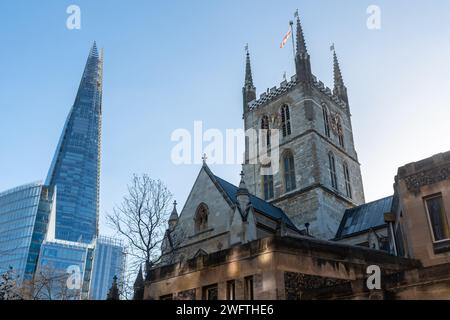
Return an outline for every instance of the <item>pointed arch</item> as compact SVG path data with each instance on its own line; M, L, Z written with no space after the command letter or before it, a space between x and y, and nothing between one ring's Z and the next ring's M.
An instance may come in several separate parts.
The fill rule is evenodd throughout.
M343 148L345 148L344 133L343 127L342 125L342 121L340 116L337 116L337 121L336 119L337 125L337 130L339 142L339 145Z
M281 120L283 137L285 137L291 134L291 124L290 111L289 106L285 104L281 108Z
M336 171L336 163L334 154L331 152L330 151L328 155L329 163L329 168L331 184L332 188L337 190L338 188L337 176Z
M196 213L194 218L195 226L195 233L198 233L203 231L207 229L208 227L208 219L209 211L208 207L205 203L201 203L197 208Z
M265 142L268 147L271 145L271 137L269 123L269 117L266 115L264 115L261 120L261 129L263 130L267 130L266 135L266 140Z
M351 199L352 197L352 191L351 184L350 173L348 165L345 161L343 164L343 169L345 181L346 193L347 197Z
M329 112L327 106L324 104L322 104L323 118L324 124L324 128L325 134L329 139L330 137L330 129Z
M294 159L292 151L289 150L284 152L282 159L283 160L282 165L284 177L284 182L285 192L289 192L295 190L296 188L296 181L295 168Z
M262 183L264 200L269 200L273 198L274 196L274 186L273 175L263 175L262 179Z

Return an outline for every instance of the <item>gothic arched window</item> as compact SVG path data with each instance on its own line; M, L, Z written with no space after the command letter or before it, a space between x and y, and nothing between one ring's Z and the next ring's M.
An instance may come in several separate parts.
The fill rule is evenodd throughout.
M337 129L339 141L340 146L343 148L345 147L344 138L344 134L342 124L342 122L339 116L337 119Z
M289 151L284 154L283 159L284 181L285 187L285 191L288 192L292 191L292 190L296 189L296 183L295 170L293 154Z
M333 153L330 152L328 155L329 161L329 169L331 182L331 186L335 189L337 189L338 188L336 171L335 158L333 154Z
M291 134L291 130L290 113L289 106L287 105L283 105L281 109L281 115L282 129L283 137L285 137Z
M208 217L209 211L207 205L203 203L198 206L195 216L194 220L195 222L195 232L197 233L206 230L208 225Z
M261 124L261 128L262 130L266 130L266 146L270 146L271 142L270 136L269 121L269 117L266 115L262 117Z
M346 194L348 198L352 198L352 192L350 176L349 169L347 163L344 163L343 166L344 176L345 180Z
M274 175L264 175L263 178L263 185L264 199L267 200L272 199L274 196L273 176Z
M323 113L323 117L325 133L328 138L330 137L330 129L329 114L327 109L325 105L322 106Z

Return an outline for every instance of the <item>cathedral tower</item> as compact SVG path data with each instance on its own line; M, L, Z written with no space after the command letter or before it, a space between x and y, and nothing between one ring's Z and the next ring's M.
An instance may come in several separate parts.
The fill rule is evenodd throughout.
M329 239L334 237L345 209L365 203L360 166L354 144L350 111L347 94L337 56L334 51L334 91L328 88L312 74L310 59L300 20L297 16L296 49L295 64L297 73L289 81L285 80L277 87L273 87L256 99L256 90L253 84L249 54L247 49L245 84L243 89L244 105L244 129L260 129L279 130L279 168L271 175L261 171L262 165L249 162L249 141L246 145L246 162L244 169L248 190L258 196L283 209L299 229L305 229L305 224L309 223L309 233L316 238ZM269 138L266 143L273 146L274 135L269 134ZM270 166L275 167L272 159Z

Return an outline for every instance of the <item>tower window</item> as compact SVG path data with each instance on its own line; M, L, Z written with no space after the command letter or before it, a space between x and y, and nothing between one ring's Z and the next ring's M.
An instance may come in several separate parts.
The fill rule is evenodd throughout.
M438 196L431 197L425 200L429 218L430 224L432 229L434 242L450 239L450 229L445 210L444 209L442 198L442 195L436 195Z
M352 198L352 191L350 177L348 165L345 162L343 165L343 168L345 180L346 194L348 198Z
M341 133L339 133L339 143L342 148L343 148L345 147L343 134Z
M281 113L282 127L283 137L285 137L291 134L290 114L289 106L287 105L283 105L283 106L281 109Z
M336 170L335 159L334 155L330 152L328 156L329 158L329 165L331 184L332 188L336 189L338 188Z
M337 129L339 141L339 145L343 148L345 147L344 138L344 131L342 126L342 122L340 118L338 116L337 121Z
M197 209L197 211L195 217L195 232L197 233L206 230L208 225L208 208L205 203L201 203Z
M261 128L262 130L266 130L266 146L269 147L271 143L270 134L269 123L269 119L267 115L264 115L261 121Z
M289 152L284 155L283 160L284 174L284 178L285 188L286 192L289 192L295 189L296 189L295 173L294 160L293 156L291 152Z
M322 106L323 111L323 115L324 125L325 133L328 138L330 138L330 127L328 111L325 105Z
M274 196L273 176L274 175L264 175L263 178L263 185L264 199L267 200L272 199Z

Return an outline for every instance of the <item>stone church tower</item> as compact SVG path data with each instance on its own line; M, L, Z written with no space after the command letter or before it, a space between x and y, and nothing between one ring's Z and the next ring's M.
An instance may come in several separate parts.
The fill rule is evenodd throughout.
M307 229L312 236L323 239L330 239L334 237L345 209L365 203L360 166L354 144L350 111L347 93L336 54L334 51L334 91L328 88L312 74L310 58L299 18L297 18L296 47L296 76L282 82L279 87L274 87L257 98L252 76L249 51L247 49L245 84L243 88L243 114L245 129L267 129L268 134L258 135L258 145L267 145L275 147L273 129L279 129L279 168L270 175L260 169L264 166L251 160L249 154L255 143L246 141L246 156L244 168L246 184L250 192L283 209L299 229ZM271 163L264 165L274 168L273 158Z

